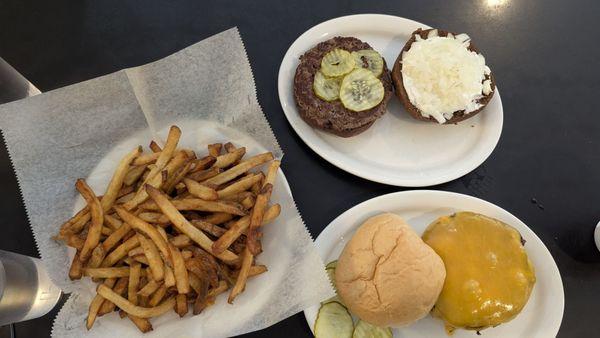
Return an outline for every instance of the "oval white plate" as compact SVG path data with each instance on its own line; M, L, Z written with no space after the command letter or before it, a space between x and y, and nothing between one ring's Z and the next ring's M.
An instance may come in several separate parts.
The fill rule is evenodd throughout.
M456 125L441 126L430 122L418 121L409 116L395 96L389 101L387 113L365 132L350 138L343 138L312 128L300 118L293 97L293 80L299 57L306 51L318 43L336 36L353 36L365 41L382 54L390 69L411 33L418 28L431 28L426 25L401 17L371 14L340 17L321 23L302 34L290 47L284 57L279 70L278 83L278 93L283 110L291 126L309 147L326 160L345 171L369 180L399 186L428 186L447 182L467 174L481 164L492 152L500 137L503 120L503 109L498 89L489 104L480 114Z
M383 212L391 212L402 216L418 234L422 234L428 225L440 216L452 214L457 211L474 211L500 220L516 228L526 241L525 248L535 268L537 281L527 304L521 313L513 320L497 327L481 331L482 337L490 338L495 337L513 337L544 338L556 336L562 320L564 305L564 294L562 282L557 266L548 250L534 232L516 217L498 206L474 197L450 192L420 190L418 191L407 191L389 194L368 200L348 210L331 222L318 237L315 242L318 251L325 263L337 259L349 238L351 238L357 228L368 218ZM394 330L394 337L411 338L447 338L442 321L428 316L406 328ZM315 305L303 311L312 331L319 306ZM452 338L470 337L475 337L474 331L456 330Z

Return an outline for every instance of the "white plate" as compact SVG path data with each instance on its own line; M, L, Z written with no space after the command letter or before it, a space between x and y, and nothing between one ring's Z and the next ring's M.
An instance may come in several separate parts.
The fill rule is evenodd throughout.
M290 47L284 57L279 70L278 83L278 93L283 110L291 126L309 147L326 160L345 171L369 180L399 186L428 186L447 182L467 174L481 164L492 152L500 137L503 120L503 109L498 89L489 104L483 111L474 117L455 125L442 126L429 122L418 121L409 116L395 96L389 101L387 113L365 132L350 138L343 138L314 129L304 122L299 115L293 97L293 78L301 55L318 43L336 36L353 36L365 41L382 54L390 69L411 33L418 28L431 28L426 25L404 18L385 15L366 14L341 17L321 23L302 34Z
M522 237L526 240L525 249L535 268L537 281L528 302L522 312L513 320L497 327L481 331L481 337L487 338L500 337L515 337L542 338L555 337L561 324L564 306L564 295L562 282L557 266L548 250L534 232L516 217L498 206L474 197L450 192L421 190L417 191L407 191L389 194L368 200L348 210L331 222L318 237L315 242L318 251L325 263L338 258L347 241L351 238L357 228L368 218L383 212L391 212L402 216L413 228L417 233L422 234L428 225L440 216L451 214L457 211L474 211L498 219L512 226L521 233ZM428 316L406 328L394 330L394 337L411 338L447 338L442 321ZM303 311L312 331L319 306L315 305ZM474 331L456 330L452 338L470 337L475 337Z

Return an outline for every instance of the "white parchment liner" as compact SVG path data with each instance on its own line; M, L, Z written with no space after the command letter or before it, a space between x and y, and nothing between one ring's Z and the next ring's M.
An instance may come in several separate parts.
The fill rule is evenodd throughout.
M73 293L56 318L52 337L131 337L141 335L133 325L113 314L99 318L91 331L87 332L83 323L95 286L88 280L73 282L68 279L69 257L67 248L51 239L62 222L72 216L75 205L82 203L73 186L76 178L85 177L97 194L102 194L120 157L138 144L147 145L151 139L164 140L169 125L176 124L183 130L181 144L202 154L207 143L230 141L248 147L248 156L270 149L280 159L283 154L258 103L252 73L240 35L235 28L211 37L161 60L142 66L125 70L19 101L0 106L0 125L18 180L33 233L44 263L53 281L66 292ZM285 178L281 173L272 200L282 205L282 212L278 220L265 228L264 251L257 260L269 267L268 272L251 280L245 292L237 298L234 306L227 304L223 294L216 303L198 316L189 315L182 319L171 313L152 320L154 330L144 337L222 337L236 335L265 328L333 295L333 291L310 236L297 210Z

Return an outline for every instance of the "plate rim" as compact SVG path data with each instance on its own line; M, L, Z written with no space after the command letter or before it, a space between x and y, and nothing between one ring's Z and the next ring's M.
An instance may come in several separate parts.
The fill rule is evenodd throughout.
M287 94L285 87L287 81L284 78L287 73L284 67L294 59L292 54L294 47L323 26L330 25L339 21L373 19L383 18L387 20L398 20L410 24L419 25L425 28L431 28L430 26L414 20L403 17L385 14L376 14L367 13L342 16L326 20L311 27L292 42L283 57L278 70L277 86L280 105L288 122L294 131L310 149L322 158L333 165L355 176L374 182L403 187L424 187L437 185L455 180L471 172L486 161L494 151L499 142L502 133L504 116L502 102L498 86L492 99L497 99L500 108L496 132L490 136L489 147L483 151L480 157L473 161L470 166L466 166L450 174L420 178L406 178L390 176L381 176L358 171L350 164L345 162L345 156L331 156L327 150L321 148L318 141L312 139L305 129L310 127L299 125L295 120L299 116L293 116L299 114L294 102L290 102L293 107L289 107L285 98ZM311 132L317 132L311 127Z
M522 225L529 236L539 241L541 244L542 255L549 256L552 264L548 264L545 268L551 270L551 274L556 276L561 289L559 302L560 308L560 320L553 323L552 331L555 337L560 329L564 316L565 299L564 286L561 275L555 260L548 248L535 232L523 221L505 209L495 204L480 198L465 194L454 192L438 190L422 189L418 190L408 190L379 195L361 202L347 209L332 220L313 241L319 255L321 252L320 247L325 239L333 236L334 228L344 224L339 221L354 210L361 208L368 204L372 204L376 205L379 200L395 199L401 196L400 198L419 197L429 197L434 194L443 197L458 198L471 201L496 210L512 218ZM313 333L313 323L310 323L307 312L310 307L302 311L309 328ZM331 226L335 223L340 224L336 226ZM326 256L321 258L326 261ZM311 307L318 305L316 304Z

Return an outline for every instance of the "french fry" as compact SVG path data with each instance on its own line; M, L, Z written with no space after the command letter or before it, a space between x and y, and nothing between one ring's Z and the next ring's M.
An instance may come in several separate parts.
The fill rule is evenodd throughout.
M190 223L195 227L213 236L218 237L222 236L226 231L227 230L223 228L213 224L200 220L191 220Z
M264 178L264 174L261 173L257 174L253 174L249 175L226 187L218 191L217 192L218 198L221 199L245 191L249 189L256 183L260 181Z
M161 257L157 247L152 241L148 239L143 235L138 233L138 239L146 257L148 261L148 264L152 273L152 278L156 281L162 281L164 278L164 264Z
M73 259L69 272L69 278L72 280L76 280L80 279L83 275L83 265L80 259L79 258L79 251L77 251Z
M232 144L234 143L228 142L224 144L224 147L227 152L230 153L234 152L237 148Z
M216 162L215 160L214 166L220 168L225 168L230 166L239 160L243 157L246 151L246 147L243 147L239 148L234 150L234 151L226 153L226 154L216 157Z
M87 205L83 208L70 219L61 226L59 232L59 238L65 238L72 234L76 234L82 230L84 225L90 220L89 208ZM75 226L77 223L77 227Z
M101 229L101 235L105 236L109 236L112 232L112 229L108 228L109 227L102 226Z
M259 238L261 235L259 232L259 228L262 224L264 216L265 211L271 194L273 185L270 183L266 183L261 191L261 193L257 196L255 205L252 211L249 227L247 231L247 240L246 245L250 252L254 255L258 255L262 250L260 245Z
M145 255L144 249L140 246L141 247L137 247L130 250L127 254L129 257L133 257L139 255ZM139 233L135 235L139 235L137 236L141 235ZM138 240L139 242L139 238L138 236Z
M222 173L221 169L216 167L212 167L212 168L200 171L194 172L188 175L187 177L201 183Z
M244 216L234 223L232 225L226 232L215 241L212 247L212 252L217 254L225 250L247 230L250 224L250 216ZM262 225L267 224L273 220L279 215L281 208L279 204L275 204L267 209L262 220Z
M178 248L169 243L169 249L171 253L173 267L173 271L175 279L177 290L179 294L187 294L190 290L188 274L186 267L185 262Z
M216 162L216 156L211 156L209 155L202 158L194 160L193 163L193 167L189 173L193 173L208 169L209 168ZM219 168L214 168L217 169Z
M146 171L147 167L146 165L142 165L140 166L135 166L130 168L126 175L124 179L124 184L127 186L131 186L141 178L145 171Z
M156 161L155 166L150 172L147 179L142 183L148 184L150 179L159 174L171 159L175 151L181 135L181 130L175 126L171 126L167 138L167 140L164 147ZM139 191L143 191L143 184Z
M165 267L165 272L164 285L169 288L174 286L177 284L176 283L173 271L167 264Z
M277 172L280 166L280 162L279 160L275 160L270 163L266 177L266 178L263 184L263 188L265 185L270 184L274 186L276 177L277 176Z
M231 213L229 214L244 216L246 213L243 208L239 203L226 201L210 201L194 198L186 198L188 199L174 200L169 201L177 210L186 211L222 212ZM155 211L160 209L156 202L148 201L139 207L147 210Z
M141 219L149 223L164 225L170 224L170 220L167 217L160 213L150 212L142 212L137 216Z
M156 153L155 151L155 153L151 153L142 155L138 157L133 161L132 165L136 166L145 165L152 163L155 163L161 154L161 152Z
M210 290L209 290L208 294L208 298L215 298L222 293L223 293L229 289L229 287L225 281L220 281L218 286L217 287Z
M250 158L219 174L207 180L206 183L214 184L218 185L223 184L230 181L243 174L249 170L257 166L267 162L273 160L273 156L271 152L260 154Z
M163 299L167 292L167 288L165 284L162 284L152 295L149 301L148 305L152 307L153 307L159 304L162 299Z
M211 286L218 286L218 277L217 272L209 263L204 261L202 257L195 257L185 261L185 265L186 269L190 271L190 272L207 279Z
M139 286L141 273L141 265L138 263L132 263L130 269L130 274L128 284L128 299L132 304L137 305L138 301L138 294L137 294Z
M253 262L254 257L248 248L246 247L242 255L242 261L240 270L235 283L232 289L228 298L228 303L232 304L235 299L245 288L246 282L248 278L250 268Z
M127 288L128 282L128 277L122 277L117 280L117 281L113 288L114 292L120 295L124 293ZM104 300L98 312L97 316L102 316L115 310L115 304L107 300Z
M188 178L184 178L183 181L187 188L190 193L195 196L201 199L206 200L217 200L218 196L217 191L212 188L208 187Z
M74 234L75 235L71 235L67 238L66 243L67 245L76 249L79 250L82 248L85 240L78 235Z
M249 195L240 202L240 203L246 210L251 209L254 205L256 200L254 196L250 195Z
M96 318L99 310L105 300L104 296L97 294L92 301L89 308L88 315L86 321L86 326L87 330L90 330L94 323ZM104 287L113 292L111 289L114 285L117 280L113 278L108 278L110 279L105 280L103 284L98 287Z
M148 197L148 196L144 189L139 189L134 195L134 196L122 205L127 210L131 210L137 206L145 201ZM163 176L159 173L153 176L149 179L143 184L148 184L155 187L160 187L164 181Z
M170 257L169 251L166 240L163 238L155 227L137 217L123 208L116 206L114 209L124 221L136 230L141 232L150 238L158 248L167 261Z
M91 254L91 256L89 260L88 261L87 267L91 268L95 268L99 267L103 260L105 256L105 251L102 244L98 244L94 249Z
M126 223L123 223L123 225L112 233L112 234L103 241L102 245L105 252L108 252L131 231L131 227Z
M193 255L191 251L189 250L181 250L181 253L184 260L190 259Z
M146 285L141 289L138 291L138 295L144 297L148 297L154 293L163 283L162 282L158 282L153 279L150 279Z
M158 153L162 151L162 149L155 141L151 141L149 145L149 147L153 153Z
M101 265L103 267L110 267L117 263L121 258L125 257L130 250L138 246L139 246L139 241L137 237L133 236L114 249L111 253L107 255Z
M130 267L112 267L106 268L102 267L100 268L83 268L83 275L86 276L96 278L111 278L128 277L130 272Z
M101 203L89 186L87 185L83 179L78 179L76 183L76 188L85 200L89 208L92 222L89 228L87 236L81 251L79 259L83 262L87 261L92 251L99 243L102 229L103 219L103 212Z
M227 222L231 220L232 220L233 216L232 214L217 212L203 218L201 219L206 222L217 225Z
M148 319L136 317L132 315L128 315L128 317L134 324L142 333L146 333L153 330L152 326Z
M181 248L189 246L193 244L193 242L187 235L183 234L182 234L175 237L174 237L169 240L171 244L178 248Z
M174 297L168 298L159 305L155 307L147 308L134 305L126 299L116 293L110 288L105 285L100 285L97 290L98 294L114 303L122 310L131 315L142 318L149 318L159 316L173 309L176 301Z
M138 262L142 264L149 265L149 261L147 260L146 256L142 255L136 255L138 256L127 257L131 262L132 260Z
M219 156L221 151L222 145L221 143L213 143L215 144L210 144L207 146L209 155L215 157Z
M124 196L135 191L134 187L132 186L123 185L121 189L119 191L117 195L117 198Z
M123 222L112 215L106 214L104 216L104 224L108 227L114 230L116 230L122 226L123 224Z
M193 167L193 162L188 162L184 164L184 166L168 179L164 186L164 189L167 194L171 194L175 188L177 184L181 182L190 171Z
M176 296L176 300L175 311L180 317L184 317L186 313L187 315L188 309L187 298L185 294L179 294Z
M101 202L103 212L105 213L109 211L112 207L116 199L123 184L124 179L127 174L131 162L137 160L140 156L142 149L140 145L138 147L126 155L120 162L116 170L113 175Z
M213 243L212 240L199 230L194 227L173 205L164 194L157 189L149 185L146 185L146 189L151 198L155 201L161 210L181 232L185 234L204 249L210 251ZM237 255L227 250L216 256L224 262L228 264L236 264L238 260Z

